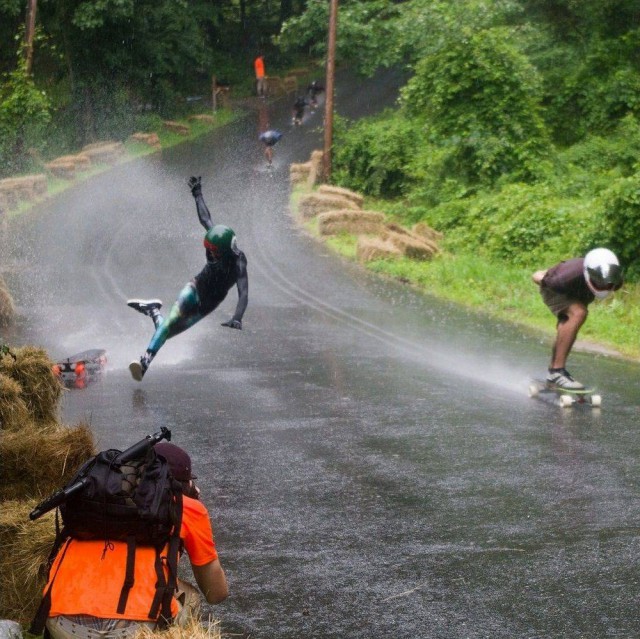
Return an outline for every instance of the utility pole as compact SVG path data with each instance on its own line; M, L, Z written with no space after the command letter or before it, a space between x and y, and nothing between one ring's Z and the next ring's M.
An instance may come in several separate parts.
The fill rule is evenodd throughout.
M25 56L26 70L27 74L31 73L33 60L33 45L35 29L37 6L37 0L27 0L26 28L25 29Z
M323 178L325 182L329 181L331 176L332 164L333 115L334 105L334 91L335 57L338 5L338 0L330 0L330 6L329 27L327 51L326 86L325 118L324 137L323 168Z

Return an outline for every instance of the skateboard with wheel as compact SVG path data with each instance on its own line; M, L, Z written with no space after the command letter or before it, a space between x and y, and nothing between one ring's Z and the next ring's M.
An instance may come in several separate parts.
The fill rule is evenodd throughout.
M536 379L532 381L529 387L529 396L549 400L565 409L577 404L582 405L589 405L594 408L600 408L602 401L601 395L595 393L594 389L587 388L580 390L571 390L558 387L543 380Z
M83 351L63 360L56 362L53 367L53 372L67 388L85 388L89 384L100 379L104 371L107 361L105 349L92 349Z

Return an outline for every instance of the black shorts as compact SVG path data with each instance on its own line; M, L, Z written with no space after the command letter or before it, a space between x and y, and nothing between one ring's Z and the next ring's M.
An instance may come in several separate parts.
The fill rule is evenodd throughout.
M544 286L540 286L540 292L544 302L559 321L563 321L567 319L566 311L569 306L577 302L577 300L565 294L553 290Z

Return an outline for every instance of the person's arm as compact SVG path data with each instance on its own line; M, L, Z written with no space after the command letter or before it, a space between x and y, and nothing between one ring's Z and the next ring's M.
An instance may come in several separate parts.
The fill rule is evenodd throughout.
M189 180L188 184L195 199L198 217L200 222L206 230L208 230L213 227L210 213L202 195L201 182L201 177L192 177Z
M221 325L238 329L242 329L242 318L247 307L248 303L248 288L249 290L247 267L247 261L244 254L241 252L236 261L237 278L238 300L235 312L231 320Z
M199 588L205 597L206 601L210 604L216 604L221 602L228 597L228 587L225 574L219 560L217 559L202 566L192 566L193 573Z

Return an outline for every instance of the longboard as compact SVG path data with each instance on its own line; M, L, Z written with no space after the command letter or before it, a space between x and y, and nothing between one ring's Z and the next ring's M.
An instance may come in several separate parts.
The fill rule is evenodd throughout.
M54 364L54 373L58 376L65 386L72 388L85 388L86 385L100 378L107 362L106 353L106 349L90 349L75 354Z
M577 404L582 404L589 405L594 408L600 408L602 401L601 395L595 393L594 389L587 388L580 390L572 390L560 388L550 384L544 380L534 379L529 386L529 396L550 399L559 406L567 408Z

